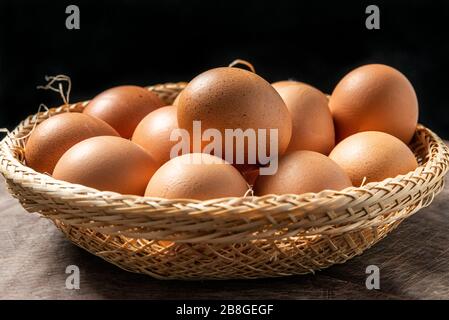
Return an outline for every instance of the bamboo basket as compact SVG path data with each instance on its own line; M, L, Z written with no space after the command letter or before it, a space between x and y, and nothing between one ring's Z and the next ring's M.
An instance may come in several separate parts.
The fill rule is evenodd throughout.
M405 219L430 203L442 189L449 162L448 148L437 135L422 125L418 126L411 145L420 166L407 174L359 187L353 187L340 191L323 191L319 193L272 195L257 197L250 196L199 201L185 199L175 200L132 196L100 191L80 185L70 184L36 172L24 164L24 155L25 137L34 126L52 115L64 112L81 112L88 102L83 102L50 109L30 116L19 124L17 128L2 140L0 146L0 170L6 180L9 192L16 197L27 211L36 212L49 219L76 245L128 271L146 274L159 279L222 279L274 277L310 273L345 261L360 254L383 238ZM170 105L186 83L172 83L147 87Z

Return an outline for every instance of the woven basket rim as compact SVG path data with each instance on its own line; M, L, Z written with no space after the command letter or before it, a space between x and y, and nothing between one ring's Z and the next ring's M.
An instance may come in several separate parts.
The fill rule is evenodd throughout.
M65 187L72 187L78 189L82 188L87 193L96 193L102 196L110 196L116 199L133 199L137 202L153 201L187 202L192 203L197 203L205 205L220 202L225 202L240 199L246 199L246 200L277 197L282 196L309 199L325 198L331 195L338 195L342 193L349 196L354 192L353 197L357 196L357 192L370 190L373 187L388 183L394 180L399 181L414 173L421 173L426 164L419 165L416 169L405 174L398 175L395 177L390 177L381 181L375 182L371 182L359 187L353 186L340 190L323 190L316 193L312 192L300 194L271 194L260 196L252 196L230 197L219 198L207 200L186 199L180 198L174 199L170 199L155 197L147 197L143 196L122 194L110 191L103 191L83 185L67 182L62 180L58 180L49 175L35 171L35 170L21 163L12 153L9 147L10 140L15 137L14 133L20 125L20 123L12 132L11 136L5 136L0 142L0 146L6 157L14 165L22 170L32 172L38 178L53 181ZM419 123L417 129L424 129L428 130L431 136L435 141L442 140L432 131ZM0 167L0 173L5 174L3 167ZM427 161L430 162L437 156L434 156ZM85 101L81 104L86 104L90 101ZM31 117L38 116L38 112ZM30 179L23 179L24 183ZM441 153L448 153L447 149L446 152L442 151ZM446 145L441 141L442 146ZM16 180L16 182L20 182L20 179ZM57 108L52 108L52 110Z
M78 189L84 189L86 193L96 193L102 196L110 196L116 199L121 199L125 200L132 199L137 201L135 202L156 201L185 202L207 205L218 202L226 202L238 199L243 199L247 200L256 199L276 197L290 197L310 199L326 198L331 195L336 195L343 194L356 197L358 192L363 192L380 185L386 184L392 181L400 181L407 177L413 173L418 174L423 171L425 164L419 165L416 169L405 174L398 175L395 177L390 177L381 181L371 182L359 187L353 186L340 190L323 190L316 193L312 192L300 194L271 194L260 196L252 196L230 197L219 198L207 200L201 200L182 198L170 199L155 197L147 197L143 196L122 194L110 191L103 191L83 185L67 182L62 180L58 180L49 175L35 171L34 169L23 164L13 155L9 146L10 142L16 135L14 133L20 125L20 124L12 131L11 136L5 136L0 142L0 146L6 158L14 165L24 171L28 171L34 174L38 178L45 180L49 180L66 187L72 187ZM417 129L425 129L429 131L430 135L436 141L441 140L434 132L419 123ZM444 142L441 141L441 153L448 153L445 146ZM0 173L5 174L4 168L0 166ZM435 155L427 161L432 162L436 156ZM90 101L83 101L83 106ZM22 180L26 182L30 180L26 178ZM37 116L41 112L33 115L31 117ZM21 181L16 179L15 182ZM51 111L57 108L52 108Z
M394 201L414 192L421 192L424 186L432 186L439 182L448 170L449 154L448 148L440 138L429 129L422 125L418 125L416 135L420 134L430 141L429 148L426 153L429 157L427 161L418 166L414 171L378 182L372 182L360 187L349 187L341 191L329 190L324 190L318 193L271 195L221 198L208 200L178 199L168 199L130 195L123 195L115 192L101 191L84 186L54 179L50 176L37 172L21 163L10 147L14 145L12 139L19 137L23 134L23 128L28 127L40 118L63 112L79 112L89 101L85 101L51 109L31 115L24 120L7 136L0 142L0 171L6 179L12 179L14 184L19 185L24 188L32 187L33 191L52 197L58 198L54 190L65 190L64 200L71 197L89 200L97 200L107 203L113 201L122 203L126 207L139 207L143 210L148 209L173 207L181 214L191 214L190 218L194 219L197 213L201 211L201 217L217 218L223 213L256 211L263 207L266 211L273 207L276 213L289 210L300 206L306 210L311 207L316 211L325 208L329 211L335 211L332 221L338 216L338 208L345 208L346 204L356 202L360 206L371 206L382 200ZM169 83L147 87L149 90L161 90L185 87L185 83ZM418 176L418 182L409 183ZM116 214L121 211L112 209ZM328 204L332 204L333 208L328 208ZM426 176L431 172L430 179ZM124 215L127 211L122 208Z

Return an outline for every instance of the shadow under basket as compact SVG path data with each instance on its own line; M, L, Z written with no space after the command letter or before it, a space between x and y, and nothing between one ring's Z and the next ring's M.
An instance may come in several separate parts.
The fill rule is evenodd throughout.
M442 189L449 162L448 148L438 136L420 124L410 145L420 165L415 171L361 187L353 187L340 191L327 191L297 195L292 194L218 199L202 201L184 199L174 200L123 195L111 192L103 192L83 186L56 180L47 175L38 173L24 164L24 149L27 134L39 123L53 115L64 112L81 112L88 102L83 102L51 109L28 117L9 135L2 140L0 147L0 169L7 182L9 192L18 199L27 211L36 212L52 221L73 243L102 258L128 271L146 274L159 279L222 279L274 277L310 273L347 260L361 253L383 238L406 218L429 204ZM185 83L172 83L147 87L170 105L179 92L185 87Z

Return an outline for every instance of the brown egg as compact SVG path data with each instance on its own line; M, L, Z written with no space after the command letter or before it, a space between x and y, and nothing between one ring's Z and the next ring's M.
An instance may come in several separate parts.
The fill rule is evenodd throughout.
M103 191L111 191L124 194L137 195L143 195L148 182L158 167L156 161L143 148L128 140L120 137L101 136L87 139L71 147L61 158L54 169L53 176L56 179L87 186Z
M395 69L385 65L373 64L360 67L350 72L338 83L331 96L329 104L335 123L338 142L355 133L363 131L380 131L388 133L409 144L415 131L418 119L418 102L414 89L408 79L401 73Z
M26 164L38 172L51 174L57 162L64 153L71 147L77 143L90 137L106 135L118 136L117 132L105 122L101 120L82 113L62 113L51 117L45 120L35 127L30 136L26 144L25 153Z
M105 91L96 96L86 107L83 112L103 120L111 125L123 138L130 138L139 122L148 114L158 108L163 106L164 104L156 94L144 88L136 86L118 86Z
M244 195L248 189L246 181L234 167L220 158L211 155L198 153L186 154L172 159L159 168L153 176L148 184L145 194L145 196L173 199L192 199L203 200L226 197L239 197Z
M351 182L347 174L333 161L323 154L312 151L295 151L287 154L280 159L277 172L273 175L260 175L256 182L255 189L256 195L277 194L299 194L311 192L319 192L323 190L341 190L346 188L352 186Z
M270 138L265 139L265 144L260 143L271 158L286 151L291 135L291 118L287 108L278 93L269 83L259 76L249 71L237 68L225 67L206 71L192 80L183 91L178 104L178 123L180 127L189 131L191 138L193 120L201 121L201 133L208 129L217 129L224 138L226 129L241 129L245 131L250 128L255 130L255 140L262 140L257 129L265 129L268 135L271 128L278 132L277 149L272 145L273 151L270 155ZM247 139L244 145L238 152L244 154L244 158L248 159L249 148ZM225 155L225 138L223 140L223 155ZM256 150L251 150L255 157ZM252 163L245 160L244 163Z
M287 87L291 85L301 84L305 84L303 83L298 81L292 80L281 80L283 81L278 81L271 84L279 93L279 89Z
M170 153L172 148L178 141L170 141L170 136L173 130L178 128L177 123L177 111L175 106L166 106L156 110L147 115L139 124L134 132L132 139L133 142L141 146L149 152L156 161L161 165L170 160Z
M279 89L278 91L290 112L292 119L293 126L292 131L292 136L288 147L288 151L299 150L307 150L319 152L328 155L335 145L335 136L333 120L328 105L328 100L322 92L308 85L302 84L294 84Z
M377 181L381 181L389 177L393 178L401 174L405 174L416 169L418 164L414 155L410 149L399 139L391 135L382 132L370 131L355 134L340 142L334 149L329 156L347 172L351 179L354 186L360 186L366 176L366 183Z

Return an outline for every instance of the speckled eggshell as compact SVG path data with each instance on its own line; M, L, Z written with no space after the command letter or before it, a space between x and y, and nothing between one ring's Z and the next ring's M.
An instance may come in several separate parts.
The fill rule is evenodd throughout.
M170 136L173 130L178 129L177 120L177 111L175 106L166 106L156 110L147 115L139 124L134 132L132 139L133 142L141 146L149 152L156 161L161 165L170 160L170 153L173 146L179 142L177 141L170 141Z
M244 195L248 189L246 181L240 174L238 170L231 165L220 158L211 155L198 153L192 153L183 155L172 159L159 168L149 182L144 196L174 199L192 199L203 200L227 197L239 197Z
M328 99L321 91L305 84L293 84L295 85L286 86L278 90L291 114L293 127L292 130L292 136L288 147L288 151L301 150L307 150L319 152L323 154L328 155L335 145L335 134L332 116L328 106Z
M280 159L277 172L273 175L260 175L257 180L255 186L256 195L277 194L301 194L311 192L319 192L323 190L341 190L346 188L352 186L351 182L347 174L333 161L323 154L317 152L304 150L302 151L295 151L287 154Z
M255 129L259 140L257 129L278 129L278 147L275 154L269 156L274 157L285 152L290 141L292 125L289 112L282 99L274 88L266 81L258 75L243 69L227 67L223 67L209 70L199 75L190 82L182 92L178 105L178 123L180 127L189 131L192 137L193 120L201 121L202 132L210 128L219 130L224 138L224 129ZM243 152L247 160L248 147L246 142ZM269 139L266 139L266 150L269 151ZM225 154L223 147L223 155Z
M51 174L57 162L64 153L71 147L77 143L90 137L107 135L114 136L119 135L112 127L105 122L101 120L82 113L62 113L50 117L42 122L34 128L26 144L25 153L26 164L38 172Z
M145 189L148 182L158 167L157 162L143 148L128 140L120 137L102 136L87 139L71 147L61 158L56 165L52 176L56 179L87 186L103 191L111 191L123 194L136 195L140 196L144 194Z
M399 139L391 135L382 132L370 131L355 134L341 141L334 149L329 156L346 171L351 179L354 186L360 186L366 176L365 183L374 182L378 182L390 177L393 178L401 174L405 174L416 169L418 164L414 155L410 149Z
M397 70L389 66L378 64L373 64L360 67L347 74L336 86L330 98L329 104L335 123L338 142L355 133L363 131L381 131L393 135L406 143L410 142L416 129L418 118L418 100L413 87L407 78Z
M103 120L109 124L124 138L130 138L139 122L148 114L158 108L164 106L162 100L154 93L144 88L137 86L121 86L112 88L105 91L96 96L93 100L89 102L83 112L87 114Z

